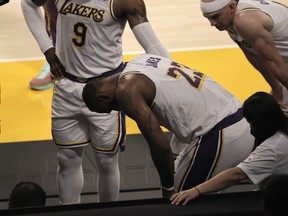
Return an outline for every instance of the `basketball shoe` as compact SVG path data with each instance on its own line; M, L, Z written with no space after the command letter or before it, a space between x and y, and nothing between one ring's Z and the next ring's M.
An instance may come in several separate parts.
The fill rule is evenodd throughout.
M44 65L42 67L41 71L36 77L31 80L29 84L31 89L36 90L43 90L47 89L51 87L53 83L52 81L50 69L50 65L45 61Z

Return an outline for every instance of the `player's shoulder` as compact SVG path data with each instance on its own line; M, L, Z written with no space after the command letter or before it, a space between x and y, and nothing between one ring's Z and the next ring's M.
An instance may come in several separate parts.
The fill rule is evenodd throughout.
M113 5L112 5L114 10L121 14L123 13L127 13L131 12L131 11L135 13L135 11L141 11L145 9L145 4L143 0L113 0ZM136 9L138 10L135 10Z

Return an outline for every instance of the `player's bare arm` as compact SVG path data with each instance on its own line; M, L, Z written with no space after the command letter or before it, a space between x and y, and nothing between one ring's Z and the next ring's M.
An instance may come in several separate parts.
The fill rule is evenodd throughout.
M269 70L270 69L266 67L264 61L263 63L263 58L260 57L248 51L240 46L240 47L242 50L247 59L251 64L257 70L261 73L263 77L270 86L271 88L271 95L278 101L282 101L283 96L282 91L282 87L280 83L279 82Z
M127 75L123 77L119 80L118 87L116 92L116 96L120 110L121 110L128 116L136 122L141 132L145 138L149 145L153 161L159 173L161 181L162 186L168 188L173 187L174 183L173 170L174 172L174 165L172 152L169 143L169 141L164 133L161 128L159 123L150 106L153 101L155 94L155 87L151 80L146 77L142 75L137 75L133 74L131 75Z
M245 40L251 44L258 54L263 61L265 66L281 83L283 85L287 88L288 86L288 67L283 58L279 54L275 46L274 41L270 32L273 27L273 21L265 13L248 11L247 12L241 13L236 16L234 22L234 26L236 30Z

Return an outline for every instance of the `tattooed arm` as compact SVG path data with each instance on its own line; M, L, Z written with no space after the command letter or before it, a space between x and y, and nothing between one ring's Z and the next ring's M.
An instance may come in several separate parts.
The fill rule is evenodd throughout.
M151 103L152 103L155 96L156 89L154 83L150 79L143 75L130 74L122 77L121 78L118 83L118 87L116 92L116 96L118 103L119 108L128 116L136 122L141 132L145 138L149 145L150 149L151 156L159 174L160 175L161 185L167 188L173 187L174 183L174 179L173 175L174 171L174 165L172 152L170 147L169 142L165 134L162 130L156 116L150 108ZM167 195L169 196L173 194Z

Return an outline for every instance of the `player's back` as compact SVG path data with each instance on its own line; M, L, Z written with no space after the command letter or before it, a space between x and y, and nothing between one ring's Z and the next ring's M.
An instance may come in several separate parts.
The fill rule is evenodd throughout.
M204 134L225 117L237 111L242 105L238 99L209 77L199 71L190 69L178 63L172 61L166 58L154 55L145 54L132 59L127 65L121 76L130 73L140 73L145 75L153 81L156 87L156 93L153 106L153 111L162 125L174 133L182 141L188 143L197 136Z
M109 0L89 0L85 1L75 0L60 0L55 3L59 12L57 25L57 29L56 49L57 53L65 67L67 72L73 74L74 76L86 78L94 77L107 71L117 68L122 61L123 63L122 48L122 35L126 24L126 20L118 20L114 17L112 5Z

